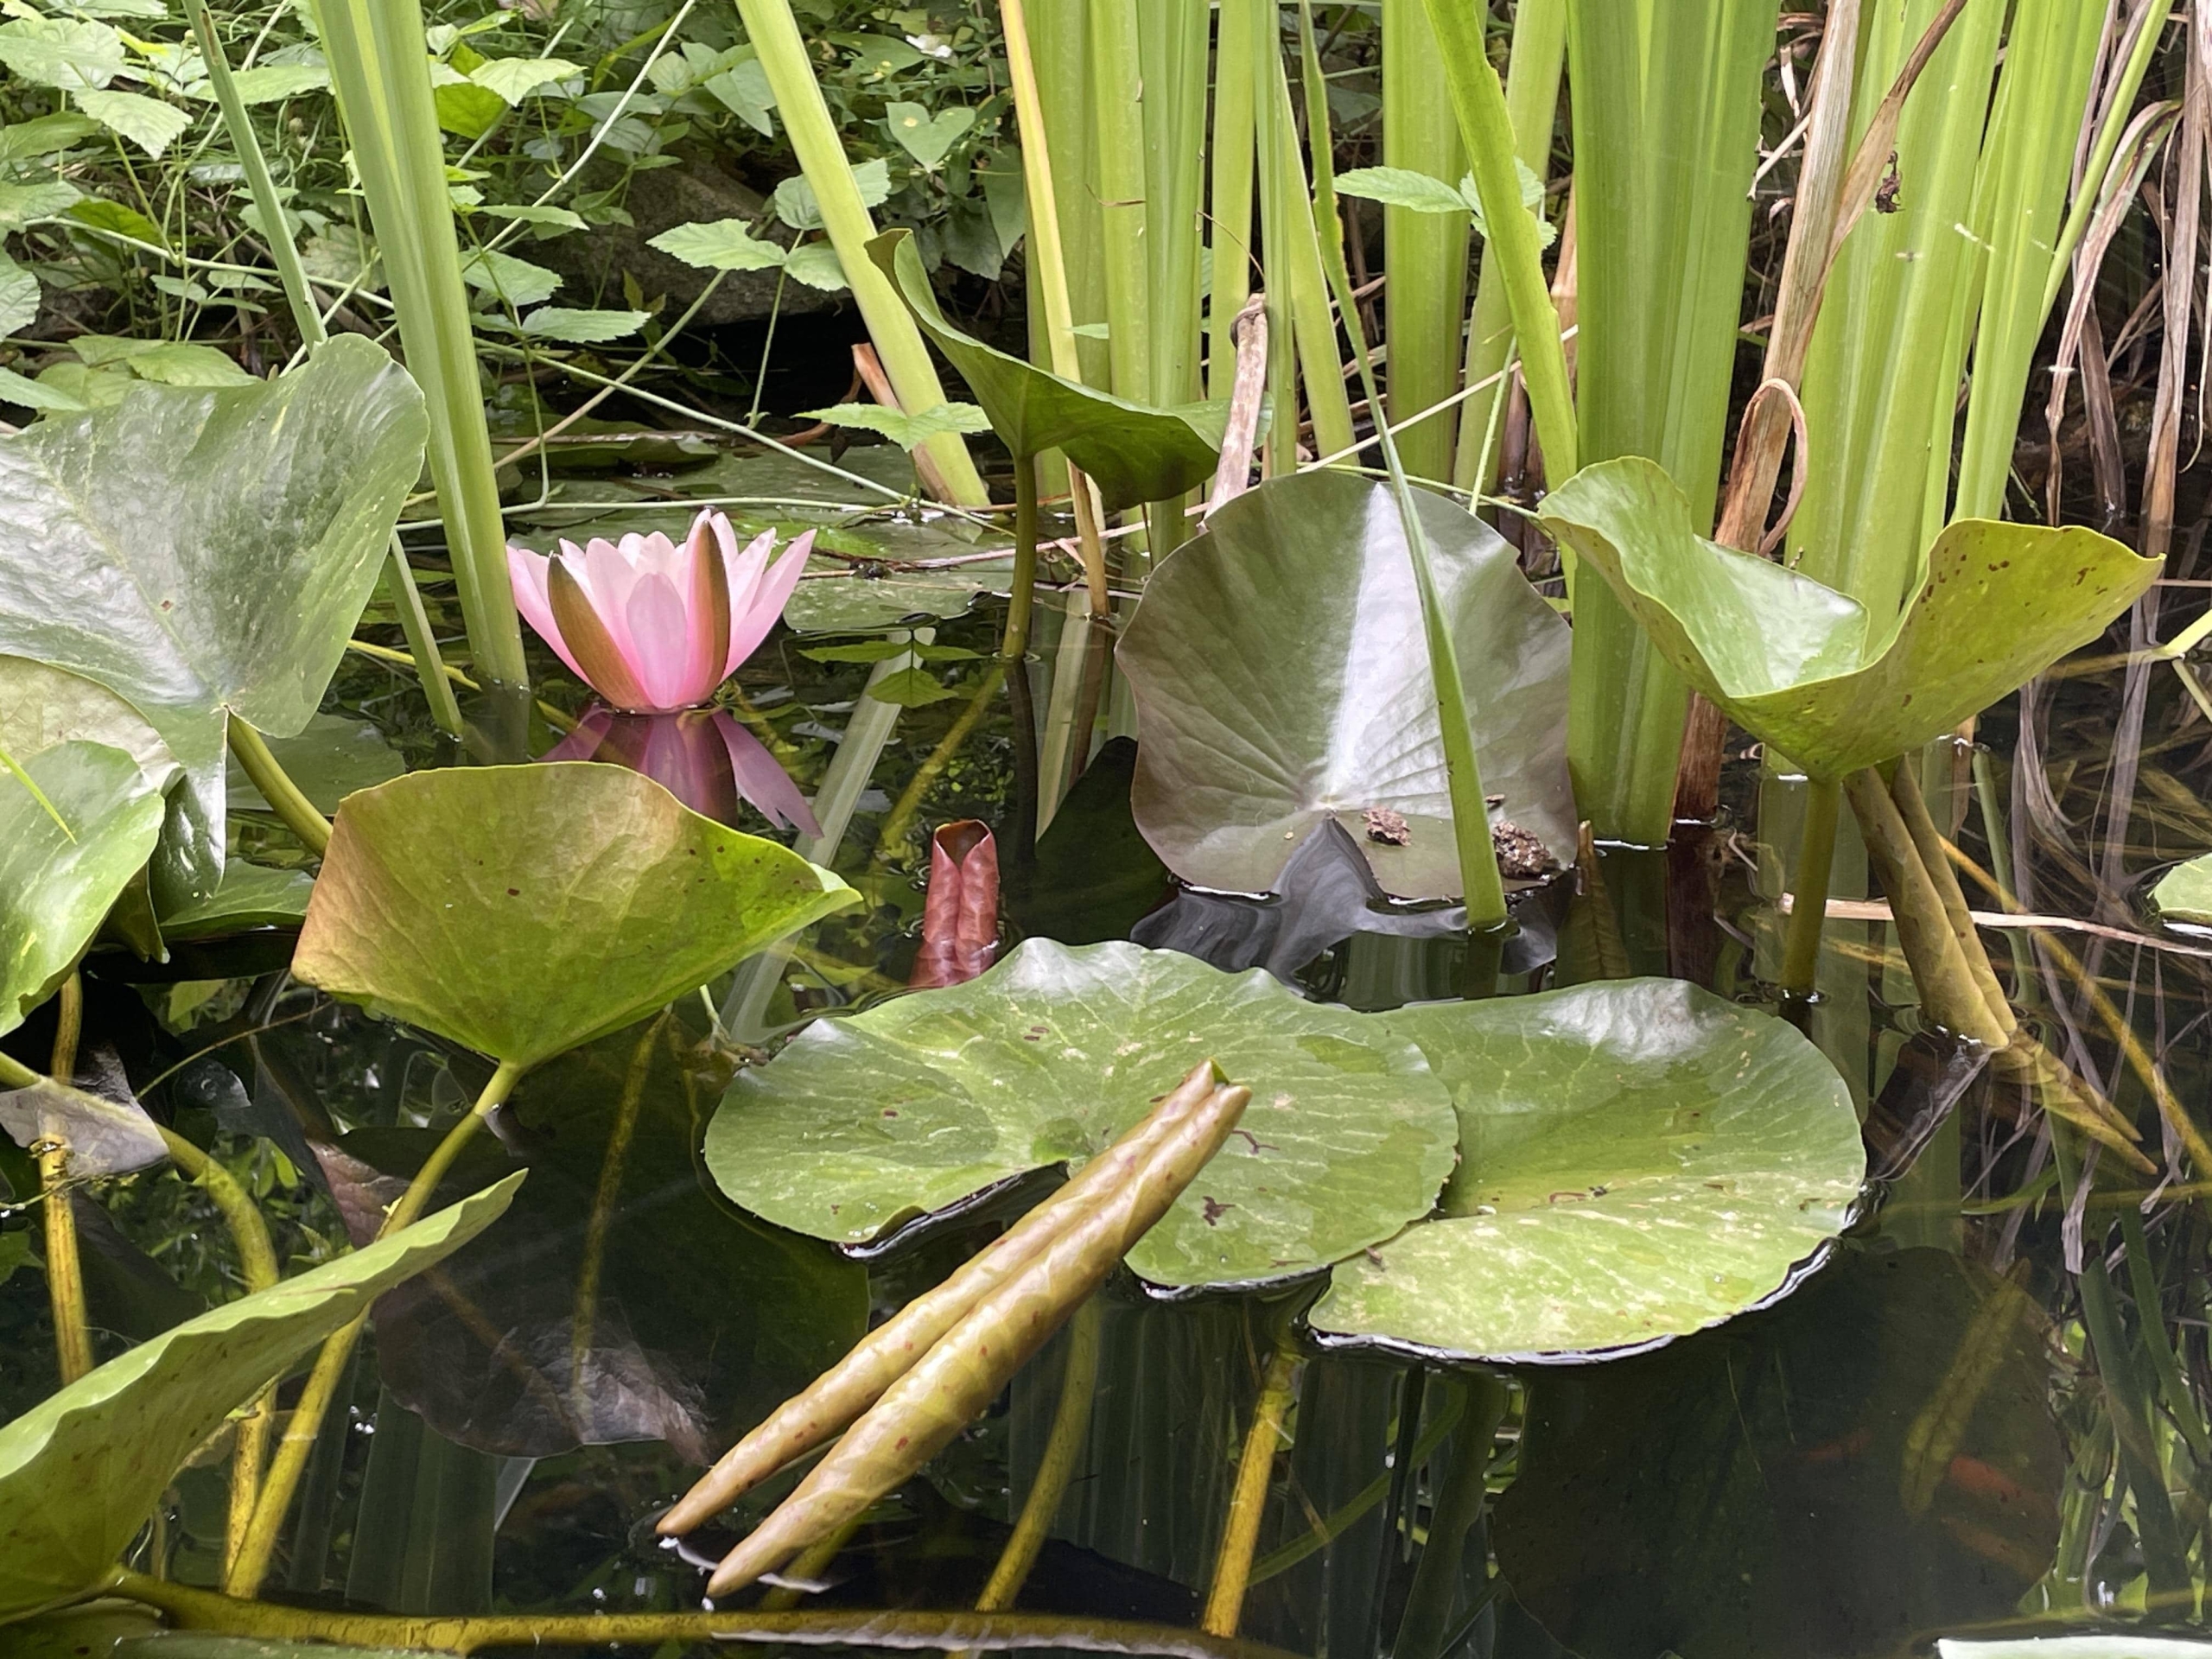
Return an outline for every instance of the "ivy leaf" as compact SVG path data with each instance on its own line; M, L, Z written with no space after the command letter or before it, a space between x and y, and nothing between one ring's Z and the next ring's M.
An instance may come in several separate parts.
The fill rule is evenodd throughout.
M988 418L978 406L964 403L944 403L916 416L874 404L846 404L801 412L801 416L841 427L873 431L888 438L910 453L935 435L945 433L980 433L989 429Z
M887 105L886 115L893 137L926 169L935 171L955 143L970 129L975 120L975 111L960 105L948 108L932 118L925 105L910 102L892 102Z
M471 140L482 137L505 115L510 106L499 92L464 79L435 86L433 95L440 129Z
M784 261L785 269L792 278L823 291L839 292L849 288L842 264L833 246L826 240L804 244L791 251Z
M22 16L0 27L0 63L33 85L73 91L102 88L127 67L124 43L117 30L102 22Z
M100 130L98 124L75 111L65 111L0 128L0 164L39 158L67 149Z
M560 287L563 278L551 270L502 252L480 248L464 256L461 272L464 281L477 290L493 294L516 308L535 305L547 299Z
M1384 205L1427 213L1465 213L1469 205L1458 190L1441 181L1414 169L1379 166L1349 170L1337 176L1334 185L1338 194L1375 200Z
M67 216L97 230L104 230L158 247L166 245L159 227L140 213L124 205L102 198L87 197L73 204L67 211Z
M747 60L703 82L704 89L764 137L774 137L774 124L769 113L776 107L776 99L763 67L757 60Z
M524 98L542 87L583 73L582 66L560 58L522 59L486 59L468 72L469 81L498 95L509 106L518 105Z
M785 264L787 251L779 245L753 237L746 220L727 219L716 221L689 223L674 227L651 238L646 245L696 268L744 270L772 268Z
M918 708L959 696L922 669L915 667L888 675L868 690L868 695L874 699L903 708Z
M40 304L40 288L35 276L14 263L3 253L0 253L0 337L12 335L31 326L36 320Z
M27 184L0 183L0 232L18 229L35 219L51 217L65 212L81 198L81 193L73 185L60 180Z
M803 231L823 228L824 223L815 192L803 175L795 175L779 182L772 197L778 217L791 229ZM852 168L851 172L864 207L877 207L888 198L891 188L887 162L880 157Z

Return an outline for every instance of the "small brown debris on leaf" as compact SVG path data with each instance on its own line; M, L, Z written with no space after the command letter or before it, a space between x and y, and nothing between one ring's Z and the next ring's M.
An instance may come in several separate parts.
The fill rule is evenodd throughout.
M1540 877L1556 867L1549 851L1537 836L1508 819L1500 819L1493 827L1493 844L1501 874L1508 878L1531 879Z
M1383 807L1370 807L1363 810L1366 835L1370 841L1387 845L1407 846L1412 838L1410 827L1403 816L1396 810Z

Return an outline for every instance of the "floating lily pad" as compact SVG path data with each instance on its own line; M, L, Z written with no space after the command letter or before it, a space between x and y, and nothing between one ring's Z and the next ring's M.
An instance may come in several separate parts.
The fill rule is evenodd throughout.
M897 229L869 243L868 254L898 289L921 328L960 371L1001 441L1020 460L1058 448L1094 480L1109 512L1175 497L1210 479L1217 463L1227 405L1217 402L1168 409L1147 408L1067 380L985 344L954 327L943 316L908 231Z
M1939 534L1908 589L1917 595L1894 620L1872 617L1854 600L1779 564L1726 549L1698 534L1687 498L1663 469L1648 460L1630 456L1586 467L1546 498L1538 517L1547 531L1598 570L1676 670L1732 718L1817 778L1834 779L1909 752L1960 725L2101 632L2150 586L2161 565L2093 531L1961 519Z
M521 1178L517 1178L423 1219L369 1248L211 1311L111 1360L0 1428L0 1622L30 1614L82 1595L100 1580L148 1516L184 1459L238 1406L323 1338L364 1311L380 1292L445 1258L476 1235L505 1209Z
M1377 1251L1344 1263L1310 1319L1318 1332L1399 1348L1494 1357L1599 1351L1650 1342L1712 1325L1771 1296L1841 1230L1865 1174L1864 1154L1850 1092L1826 1058L1791 1027L1680 981L1611 981L1532 996L1410 1008L1374 1017L1379 1026L1416 1043L1453 1093L1463 1159L1437 1219L1416 1225Z
M1429 1209L1453 1161L1454 1127L1446 1092L1411 1042L1360 1014L1306 1001L1261 971L1230 976L1182 955L1114 943L1073 949L1033 938L980 978L810 1027L770 1064L741 1072L726 1094L706 1136L707 1165L726 1193L758 1215L814 1236L855 1244L998 1181L1056 1163L1080 1164L1108 1147L1208 1056L1254 1093L1239 1131L1128 1258L1141 1275L1169 1286L1260 1281L1311 1271L1387 1237Z
M2212 1659L2212 1642L2173 1637L2143 1636L2132 1633L1981 1640L1940 1638L1936 1644L1940 1659Z
M626 768L582 762L421 772L351 796L340 810L294 962L299 979L506 1061L529 1065L622 1027L813 920L856 900L844 883L773 842L737 833L689 810L662 786Z
M158 913L162 937L173 942L189 942L220 938L254 928L299 926L303 921L315 886L314 878L304 870L281 870L233 859L226 865L222 882L210 897L190 899Z
M2162 919L2212 927L2212 855L2207 855L2177 867L2162 878L2152 889L2152 899Z
M878 575L853 572L803 579L785 609L784 620L794 631L804 633L868 632L927 619L948 619L963 615L986 594L1005 595L1012 588L1011 559L974 562L927 571L886 570Z
M406 768L378 726L356 717L318 713L296 735L268 739L268 747L288 777L320 812L332 815L346 795L397 778ZM227 804L231 810L269 811L260 791L232 757L227 770Z
M115 406L76 416L48 417L0 443L0 651L40 659L97 681L123 696L156 728L188 774L185 831L163 843L173 876L191 893L210 892L219 877L225 845L224 738L232 714L276 736L299 732L312 715L378 575L391 527L419 471L426 428L420 391L378 346L350 334L330 340L301 370L267 384L207 390L134 383Z
M0 770L0 1033L13 1029L64 980L124 888L145 865L159 836L164 810L159 790L132 755L100 743L73 740L55 745L20 763L45 802L13 773Z
M1198 536L1160 564L1116 652L1137 696L1140 745L1132 803L1138 824L1168 867L1196 886L1254 893L1272 889L1292 853L1318 823L1333 817L1357 839L1386 892L1406 899L1454 896L1460 887L1440 723L1414 579L1396 503L1387 486L1336 471L1319 471L1269 481L1228 503ZM1443 497L1416 491L1442 603L1452 618L1485 792L1504 798L1498 813L1536 836L1561 864L1573 861L1576 823L1565 756L1569 629L1521 575L1514 552L1488 527ZM1365 812L1376 807L1402 815L1408 834L1402 845L1370 838Z

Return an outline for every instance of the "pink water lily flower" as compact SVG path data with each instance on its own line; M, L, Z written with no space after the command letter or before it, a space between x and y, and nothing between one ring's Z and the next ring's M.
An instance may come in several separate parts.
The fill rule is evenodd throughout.
M803 533L771 564L774 532L764 532L741 550L726 514L702 510L681 545L660 533L624 536L619 543L594 537L581 549L565 539L553 557L512 545L506 550L511 578L519 611L574 671L619 709L639 713L671 712L702 704L765 639L788 602L810 551L814 532Z

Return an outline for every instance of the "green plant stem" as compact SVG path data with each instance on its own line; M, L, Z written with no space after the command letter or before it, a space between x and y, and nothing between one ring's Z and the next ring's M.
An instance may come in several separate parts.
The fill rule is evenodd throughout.
M268 165L217 34L207 0L187 0L187 11L196 36L225 130L237 155L256 209L263 222L264 236L302 342L312 348L327 338L322 319L315 305Z
M40 1176L42 1203L45 1264L54 1332L59 1376L65 1387L89 1372L94 1365L68 1169L71 1149L64 1124L54 1118L41 1122L39 1138L32 1148ZM56 1034L52 1051L52 1067L66 1084L73 1072L81 1027L82 980L73 970L64 982L58 998ZM25 1073L17 1088L38 1081L35 1074L11 1063L10 1068Z
M1515 10L1504 93L1518 157L1541 181L1548 174L1567 37L1567 0L1522 0ZM1485 251L1468 327L1463 384L1471 389L1502 373L1512 358L1515 340L1503 263ZM1502 420L1508 385L1502 377L1495 385L1472 393L1462 410L1452 482L1464 489L1487 493L1496 482L1497 449L1491 429Z
M329 0L319 9L322 42L381 253L410 371L425 391L430 428L429 459L445 524L474 665L481 677L500 687L521 687L527 680L518 620L506 569L505 534L449 194L418 0Z
M158 1609L179 1629L221 1632L279 1641L317 1641L467 1655L485 1648L543 1646L590 1647L788 1639L814 1644L995 1650L1070 1646L1174 1659L1291 1659L1283 1650L1256 1642L1221 1640L1176 1627L1138 1622L1009 1613L828 1612L764 1613L748 1611L580 1615L404 1616L335 1611L237 1599L117 1568L94 1592L123 1597Z
M327 849L333 827L285 772L259 733L241 718L233 715L226 724L229 746L245 772L282 822L318 857Z
M916 772L880 823L871 863L878 868L887 868L903 846L924 798L988 711L1004 681L1005 664L995 662L979 680L965 707Z
M1854 772L1843 785L1859 825L1869 858L1889 899L1898 937L1928 1018L1950 1031L1997 1051L2005 1046L2010 1034L1999 1022L1967 963L1942 902L1891 795L1875 770Z
M1932 821L1918 784L1914 762L1904 760L1895 766L1890 791L1944 911L1948 925L1986 1005L2009 1039L2018 1021L1989 960L1954 869L1946 843Z
M2194 1391L2183 1373L2169 1333L2139 1203L2124 1203L2118 1206L2130 1283L2145 1350L2170 1414L2200 1468L2212 1462L2212 1439Z
M276 1541L308 1459L368 1317L366 1312L326 1339L284 1431L241 1545L225 1575L224 1588L228 1595L249 1599L258 1593L271 1563ZM427 1205L438 1184L490 1114L505 1101L524 1068L501 1060L467 1115L450 1128L378 1228L378 1238L385 1237L414 1222Z
M2135 99L2148 67L2161 42L2172 10L2172 0L2154 0L2139 13L2127 59L2088 156L2066 220L2054 248L2040 305L2041 314L2047 318L2063 288L2075 251L2098 202L2113 156L2134 111Z
M391 538L384 581L386 595L397 615L421 685L435 724L450 736L460 736L463 724L457 701L410 566L397 532Z
M1452 622L1437 588L1428 538L1389 423L1377 420L1376 431L1394 491L1419 596L1438 713L1468 928L1476 934L1503 928L1509 917ZM1362 387L1371 409L1382 408L1343 251L1325 118L1313 145L1316 195L1313 218L1324 267L1352 346ZM1325 98L1307 0L1300 0L1301 65L1309 107L1325 111Z
M1268 242L1269 287L1281 286L1287 302L1284 340L1294 340L1316 448L1322 454L1349 451L1356 441L1338 352L1337 316L1332 310L1329 276L1320 249L1324 238L1338 235L1334 219L1325 228L1316 220L1315 201L1297 143L1297 123L1287 72L1278 52L1262 51L1258 66L1266 83L1256 93L1267 100L1260 118L1262 218L1279 227ZM1313 156L1325 158L1329 143L1325 101L1317 108ZM1295 412L1295 378L1287 375L1276 384L1290 407ZM1357 315L1347 310L1342 321L1356 331ZM1294 422L1282 435L1287 442L1296 435ZM1277 435L1271 431L1268 448L1274 451ZM1278 326L1271 314L1270 331Z
M1408 474L1442 481L1450 477L1457 406L1414 419L1454 391L1460 364L1471 216L1430 213L1386 205L1382 213L1389 277L1384 291L1389 417ZM1448 83L1422 0L1382 0L1382 162L1387 167L1410 169L1457 186L1466 167Z
M1027 651L1037 563L1037 537L1039 496L1034 465L1018 460L1014 470L1015 508L1014 537L1014 557L1007 613L999 656L1010 672L1018 670Z
M1542 270L1535 221L1523 206L1514 159L1518 147L1504 92L1486 53L1486 8L1459 3L1458 0L1426 0L1432 28L1448 75L1452 101L1484 211L1487 238L1484 264L1497 264L1520 350L1532 416L1545 455L1547 476L1555 486L1578 470L1577 429L1558 319Z
M1236 1631L1249 1579L1275 1457L1287 1440L1283 1425L1292 1400L1297 1366L1295 1352L1286 1343L1278 1345L1270 1357L1243 1448L1229 1510L1199 1629L1210 1636L1232 1637Z
M1495 1434L1509 1400L1503 1382L1487 1375L1474 1376L1457 1387L1473 1397L1464 1413L1452 1459L1435 1493L1427 1534L1391 1652L1392 1659L1442 1659L1452 1611L1459 1599L1465 1577L1464 1555L1467 1535L1482 1518L1487 1503L1487 1477Z
M1017 1522L975 1607L981 1612L998 1611L1012 1606L1035 1562L1072 1478L1088 1434L1098 1375L1103 1318L1100 1303L1095 1295L1077 1311L1071 1324L1058 1401L1042 1457Z
M1147 223L1141 107L1137 92L1141 80L1135 0L1088 6L1090 100L1095 128L1091 141L1092 187L1101 209L1108 352L1113 395L1139 404L1152 404L1145 261Z
M910 415L924 415L946 403L943 387L915 322L887 276L875 267L865 251L876 229L849 164L843 144L815 77L808 48L787 0L737 0L737 10L775 97L779 113L805 178L815 192L829 237L902 409ZM960 506L987 505L988 492L961 435L941 432L925 445Z
M1815 989L1820 950L1833 864L1841 796L1840 787L1833 780L1808 780L1796 874L1779 982L1783 993L1798 997L1810 996Z
M654 1046L668 1027L671 1013L664 1009L641 1037L633 1052L607 1146L603 1151L592 1206L588 1217L582 1258L577 1279L571 1324L569 1382L575 1421L582 1421L588 1404L587 1381L606 1247L619 1199L629 1147L635 1133Z
M1217 14L1213 121L1209 156L1211 265L1208 354L1208 397L1218 400L1231 397L1236 370L1237 346L1232 328L1250 293L1254 250L1252 243L1255 146L1255 66L1262 49L1262 0L1221 0Z
M232 1235L245 1290L250 1294L273 1287L278 1281L277 1261L264 1218L247 1192L221 1164L194 1143L165 1126L156 1125L173 1162L208 1195ZM256 1502L274 1422L272 1384L257 1393L239 1414L235 1427L224 1558L226 1568L241 1551Z
M1136 0L1145 180L1147 382L1152 404L1166 408L1195 401L1200 397L1201 232L1205 208L1206 122L1211 7L1185 0ZM1146 505L1147 557L1154 563L1187 538L1186 493Z
M811 1586L817 1586L864 1522L865 1514L853 1518L839 1529L797 1556L778 1575L789 1581L771 1586L757 1605L763 1613L785 1612L797 1607Z

